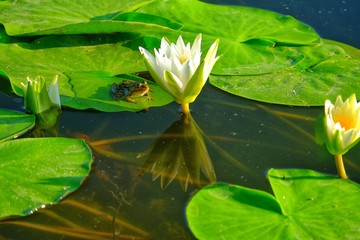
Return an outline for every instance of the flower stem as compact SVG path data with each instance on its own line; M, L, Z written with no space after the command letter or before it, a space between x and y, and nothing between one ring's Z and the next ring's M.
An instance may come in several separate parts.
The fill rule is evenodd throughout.
M341 178L347 179L348 177L345 170L343 162L343 159L341 154L335 154L335 160L336 166L338 173Z
M189 103L182 103L181 105L182 113L185 114L189 114L190 112Z

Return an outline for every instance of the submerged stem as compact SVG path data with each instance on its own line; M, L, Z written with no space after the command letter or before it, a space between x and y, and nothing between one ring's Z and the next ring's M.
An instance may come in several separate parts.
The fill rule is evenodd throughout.
M182 103L181 105L181 109L183 114L189 114L190 112L189 103Z
M343 159L341 154L335 154L335 160L336 166L338 173L341 178L348 179L348 177L345 170L343 162Z

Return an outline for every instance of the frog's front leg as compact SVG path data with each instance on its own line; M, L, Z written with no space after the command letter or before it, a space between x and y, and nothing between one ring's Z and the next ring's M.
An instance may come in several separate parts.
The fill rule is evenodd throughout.
M153 100L152 96L150 92L152 90L149 90L146 94L146 99L150 101L151 100Z
M134 103L138 103L133 99L132 99L130 95L129 95L125 97L125 99L127 102Z

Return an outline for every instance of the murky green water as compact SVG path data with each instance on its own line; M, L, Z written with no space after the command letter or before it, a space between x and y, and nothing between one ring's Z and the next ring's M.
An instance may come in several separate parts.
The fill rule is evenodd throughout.
M94 148L94 163L91 175L80 189L63 200L59 205L43 209L28 217L3 221L0 225L0 239L194 239L186 226L184 211L187 201L197 189L190 183L186 192L181 188L180 180L175 178L166 189L162 190L160 186L160 177L153 181L151 173L140 174L139 170L147 158L137 158L138 154L146 151L155 140L175 122L181 118L179 107L175 102L164 107L151 109L143 113L104 113L92 111L79 111L64 109L57 129L59 135L69 137L83 137L88 139ZM325 148L317 145L314 140L314 120L324 110L320 107L312 108L305 108L271 105L252 101L226 94L208 84L195 103L191 105L194 120L203 132L208 152L215 170L218 181L232 183L269 191L269 185L265 175L269 168L305 168L336 175L335 165L332 156L328 154ZM360 47L360 22L357 17L360 7L356 0L350 1L327 1L324 7L323 1L295 1L289 0L271 4L265 1L226 1L234 4L247 5L275 10L282 13L291 15L313 26L322 36ZM351 150L345 157L345 164L350 178L360 183L360 146ZM21 110L23 104L20 98L6 96L0 93L0 107ZM208 182L203 174L201 178L203 185Z

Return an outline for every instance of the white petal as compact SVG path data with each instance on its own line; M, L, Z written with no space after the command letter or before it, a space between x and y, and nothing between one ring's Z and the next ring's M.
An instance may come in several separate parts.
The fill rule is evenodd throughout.
M160 67L159 69L157 58L156 60L155 58L150 52L145 49L141 47L139 47L139 49L142 55L144 55L145 58L148 63L152 68L155 74L156 72L158 76L158 78L163 79L161 71ZM159 54L158 53L155 48L155 54Z
M203 80L206 81L209 76L212 69L214 65L219 58L219 56L216 57L217 49L218 49L219 39L217 39L211 46L207 53L205 58L204 61L205 61L204 72Z
M188 83L191 78L193 74L193 72L191 68L190 61L186 61L183 65L181 72L181 76L179 76L183 84L182 89L181 87L181 92L183 92Z
M178 59L180 57L181 53L175 44L171 44L170 48L170 52L169 57L171 59L176 58Z
M181 51L184 51L185 49L185 45L181 35L180 35L177 40L176 44L177 48Z
M188 54L188 58L192 58L193 56L192 55L190 43L187 43L187 44L184 49L184 54L185 52L187 56Z
M202 35L200 32L200 35L199 33L194 41L193 45L191 49L192 56L195 56L195 54L199 54L199 52L201 56L201 47Z
M184 86L182 82L177 75L176 75L172 72L170 72L170 73L174 79L176 84L176 89L177 87L178 91L183 92L180 90L184 88ZM169 82L167 81L166 81L167 83ZM171 89L170 86L169 88ZM171 90L170 92L172 92Z
M155 59L158 70L158 72L163 72L165 70L170 70L171 68L171 62L169 58L167 57L165 52L161 49L160 48L158 52L155 48Z
M346 132L341 132L341 133L343 148L346 148L353 143L356 139L352 138L355 136L353 136L354 130L352 130L354 129L350 130Z
M197 69L200 64L201 60L201 52L197 52L193 55L191 63L194 69Z
M171 61L171 72L176 73L174 74L179 75L178 73L182 71L182 65L179 60L178 58L172 58Z
M161 49L167 56L168 58L170 55L170 46L167 40L163 37L161 41L160 49L159 50Z
M194 63L194 62L191 58L188 62L190 74L190 79L193 74L194 74L200 63L200 60L199 63Z
M149 63L153 68L156 68L157 65L154 57L150 52L145 49L141 47L139 47L139 50L142 55L144 55L144 56Z

